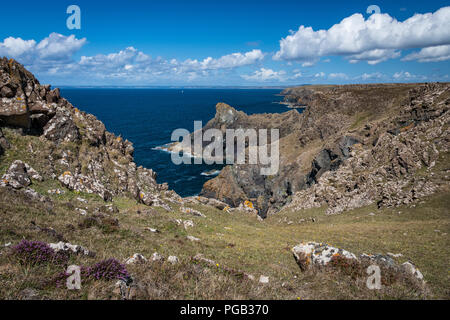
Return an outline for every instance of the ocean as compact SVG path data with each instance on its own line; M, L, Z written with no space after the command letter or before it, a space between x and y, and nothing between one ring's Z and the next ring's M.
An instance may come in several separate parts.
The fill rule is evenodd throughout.
M284 98L278 95L282 91L278 89L114 89L80 88L63 88L60 93L76 107L83 111L93 114L106 125L107 130L123 137L134 143L135 152L134 156L136 164L153 169L157 174L157 183L167 182L170 188L182 196L189 196L198 194L207 180L213 178L221 169L223 165L173 165L170 154L154 148L170 142L172 131L178 128L184 128L192 132L195 120L201 120L204 126L215 114L215 105L219 102L224 102L248 114L263 113L279 113L289 111L287 107L278 103Z

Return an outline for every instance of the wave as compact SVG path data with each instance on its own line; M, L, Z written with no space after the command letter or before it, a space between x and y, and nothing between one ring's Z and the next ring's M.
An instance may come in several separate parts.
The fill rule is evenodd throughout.
M206 171L201 173L201 175L206 176L215 176L219 174L220 174L221 171L219 170L209 170L211 171Z

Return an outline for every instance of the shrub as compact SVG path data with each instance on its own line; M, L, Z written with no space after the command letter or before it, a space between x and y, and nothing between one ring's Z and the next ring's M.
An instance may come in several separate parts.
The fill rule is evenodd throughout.
M363 266L357 260L353 259L349 259L342 256L338 254L337 254L332 257L330 262L329 265L331 267L335 270L337 270L346 275L351 277L352 279L356 279L361 277L365 275Z
M39 241L22 240L20 243L12 247L13 254L18 260L21 265L30 265L51 264L65 264L68 259L68 254L65 252L55 252L47 243Z
M112 258L104 260L97 263L92 266L80 266L81 280L83 282L90 280L115 280L120 279L125 281L128 283L131 279L131 278L124 264L120 263L117 259ZM58 273L52 280L55 284L56 282L56 287L61 287L65 284L66 280L71 274L69 274L65 271Z
M92 266L86 268L82 268L82 276L88 278L92 278L96 280L104 279L105 280L123 279L124 280L131 278L124 264L120 263L117 259L111 258L109 259L103 260L99 262Z

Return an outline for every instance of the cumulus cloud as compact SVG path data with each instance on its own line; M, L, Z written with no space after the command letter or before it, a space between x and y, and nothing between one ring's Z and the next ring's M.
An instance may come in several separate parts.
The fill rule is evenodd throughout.
M408 55L401 60L405 61L411 61L416 60L420 62L437 62L450 60L450 45L443 45L441 46L437 46L425 48L421 49L419 52L415 52Z
M397 50L387 49L376 49L367 51L357 54L348 56L347 58L350 63L357 63L363 61L367 61L368 64L373 65L386 61L386 60L398 58L401 56L401 52Z
M55 64L69 61L75 52L77 52L86 42L86 38L78 39L73 35L67 36L55 33L51 33L50 35L42 40L38 43L34 40L25 40L18 38L9 37L0 42L0 56L5 56L12 57L20 61L24 64L29 65L46 64L51 62Z
M428 79L428 77L423 75L419 75L413 74L407 71L400 71L402 72L397 72L393 74L392 79L395 81L407 81L405 82L414 81L424 81Z
M320 73L316 73L314 77L317 78L322 78L326 76L327 75L323 72L318 72Z
M201 61L188 59L179 64L186 68L190 68L198 70L210 70L219 69L234 68L253 64L263 59L264 55L261 50L257 49L244 53L234 53L223 56L217 59L210 57L206 58Z
M256 71L249 75L242 75L240 76L246 80L256 81L261 82L271 80L281 81L285 81L286 79L286 72L283 70L277 71L271 70L273 69L260 68L260 70L256 70Z
M371 74L365 73L363 74L359 77L356 78L361 78L363 80L377 80L381 79L386 76L385 75L379 72L374 72L376 73L369 73Z
M209 57L202 59L188 59L181 61L174 59L169 60L159 57L153 58L149 55L133 47L128 47L118 52L107 54L99 54L91 56L82 56L77 62L73 58L74 54L86 43L86 39L77 39L74 35L66 36L57 33L53 33L39 42L10 37L0 43L0 56L7 56L16 59L34 72L41 74L47 74L58 77L74 75L92 80L96 79L127 80L136 82L159 79L176 79L190 81L203 77L207 77L223 70L229 70L258 63L263 60L265 55L261 50L255 49L244 53L238 52L225 55L217 58Z
M330 79L348 79L348 76L344 73L330 73L329 76Z
M351 62L366 61L373 64L401 56L400 50L407 49L432 47L450 44L450 7L444 7L433 13L416 14L405 21L401 22L387 14L373 14L365 21L363 14L355 14L344 19L339 23L326 30L314 30L310 27L300 26L297 32L291 31L290 35L280 40L280 50L272 57L277 60L299 61L305 63L313 63L318 57L339 55L348 58Z

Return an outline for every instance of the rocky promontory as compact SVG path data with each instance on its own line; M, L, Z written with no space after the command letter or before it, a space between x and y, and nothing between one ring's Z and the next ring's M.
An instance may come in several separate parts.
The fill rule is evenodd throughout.
M281 208L298 209L327 206L330 214L375 203L380 207L408 204L448 186L448 168L439 164L447 161L450 136L449 125L450 83L432 83L428 84L401 84L322 86L309 86L287 89L283 92L286 101L306 107L301 115L295 110L281 114L257 115L248 116L224 104L218 104L216 116L203 129L212 127L224 130L228 128L280 128L280 169L278 174L273 176L261 176L257 165L236 165L224 167L220 175L205 183L202 191L203 195L221 200L235 206L246 201L252 201L262 217L278 212Z
M156 184L156 174L150 169L136 166L133 159L134 148L131 142L106 131L104 124L94 116L78 109L60 95L59 89L51 89L50 85L41 85L37 79L14 59L1 58L0 63L0 155L10 148L25 153L27 158L31 158L35 169L41 174L44 180L58 180L62 186L75 191L96 194L106 201L111 200L113 196L123 196L135 199L148 205L164 205L164 198L180 198L175 193L167 190L167 185ZM29 144L26 150L22 150L6 137L6 129L11 137L32 135L40 137L40 143L38 147ZM5 186L13 186L5 176L1 183Z

